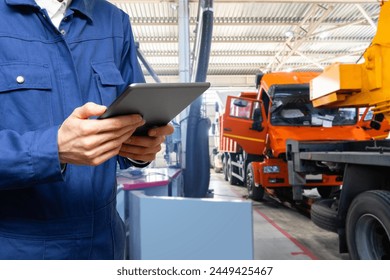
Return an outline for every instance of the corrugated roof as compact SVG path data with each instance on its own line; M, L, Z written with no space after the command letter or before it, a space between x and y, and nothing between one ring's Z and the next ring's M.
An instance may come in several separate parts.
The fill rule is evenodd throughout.
M337 61L355 63L369 44L375 33L373 26L367 21L368 16L373 23L377 22L379 11L379 3L320 3L316 1L292 2L288 3L256 1L237 1L233 2L225 1L214 1L214 20L213 37L208 76L226 76L226 83L235 81L230 76L253 76L260 70L318 70L332 62ZM163 80L165 76L178 77L178 3L171 1L138 1L114 0L113 3L129 14L133 26L135 38L140 44L140 48L151 66ZM190 23L190 41L192 46L196 35L194 31L198 9L198 3L190 1L189 5ZM295 36L289 39L288 32ZM357 5L365 11L364 15Z

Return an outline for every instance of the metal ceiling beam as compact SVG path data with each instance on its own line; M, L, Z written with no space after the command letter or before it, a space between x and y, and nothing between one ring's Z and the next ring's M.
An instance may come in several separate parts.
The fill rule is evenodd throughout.
M367 13L364 9L360 4L356 4L356 6L358 9L366 19L368 23L372 26L373 31L376 32L377 30L377 26L376 24L372 19Z
M292 33L290 38L288 38L283 47L277 54L274 58L268 65L266 71L279 71L281 68L287 61L299 48L303 43L309 39L309 38L326 18L330 13L333 9L333 6L326 7L322 5L317 4L309 6L307 10L303 13L304 17L300 25L291 30ZM319 13L320 15L318 19Z
M138 59L142 62L143 67L145 67L148 72L153 78L154 81L158 83L161 82L157 74L153 68L145 57L144 53L139 49L139 45L137 45L137 55Z
M346 57L355 56L360 56L364 50L360 51L353 52L352 54L346 54L335 56L328 58L320 60L317 61L316 64L312 63L310 64L300 65L296 67L291 68L292 70L296 70L309 67L317 64L318 63L323 63L328 62L334 60L335 60Z
M224 43L245 43L274 44L286 42L285 38L281 37L274 38L274 37L265 38L263 37L241 37L237 36L231 37L219 37L213 37L213 44ZM351 38L337 37L319 38L315 38L311 37L308 41L307 39L306 42L320 44L326 44L330 43L335 44L360 44L367 43L371 42L372 38ZM143 37L138 36L136 40L143 44L150 43L156 44L177 43L179 38L173 37L168 38L166 37ZM190 37L191 41L194 41L193 37Z
M212 51L211 54L212 57L226 57L230 58L245 57L274 57L277 51L232 51ZM335 57L335 55L341 55L346 56L351 55L355 55L356 51L350 52L352 51L346 51L333 51L332 52L326 51L318 51L314 52L312 51L308 51L296 52L297 55L302 56L317 56L324 57L328 56ZM165 57L178 57L179 53L176 49L175 51L144 51L143 54L147 57L151 58L152 57L156 57L160 58ZM362 53L364 50L362 48Z
M251 3L255 2L262 3L292 3L290 2L299 3L323 3L321 4L328 3L372 3L379 2L376 0L289 0L291 1L283 0L271 0L273 1L267 0L215 0L216 3ZM165 2L169 2L171 1L167 1Z
M249 69L256 69L260 70L260 68L267 66L267 62L240 63L238 62L236 63L232 63L227 69L225 63L209 63L209 71L212 72L216 70L221 71L219 70L224 70L228 72L238 72L242 70ZM160 76L160 72L165 72L167 71L177 75L177 64L173 63L162 63L158 64L152 64L155 70ZM320 70L320 68L316 66L317 67L310 67L315 65L313 63L309 63L302 65L301 62L291 62L285 64L284 67L285 69L289 68L290 69L296 69L309 68L307 67L315 68ZM346 57L344 54L339 56L335 56L320 60L322 64L328 62L335 60ZM358 57L361 53L357 53L354 57Z
M229 0L214 0L215 3L289 3L293 2L298 3L354 3L378 3L378 1L376 0L289 0L291 1L283 0ZM175 3L178 1L176 0L142 0L143 3ZM111 0L108 2L117 3L140 3L140 1L138 0ZM197 0L190 0L187 2L192 3L196 3L199 1Z
M323 69L324 67L318 62L304 54L296 50L295 51L294 53L302 57L308 61L312 64L318 67L318 68Z
M255 86L255 82L254 75L252 74L245 75L241 74L239 75L208 75L208 80L213 86L213 88L218 87L222 87L220 88L225 89L227 87L249 87L249 86L253 87ZM176 76L161 76L162 82L179 82L179 78ZM153 81L149 76L145 76L147 82L153 82ZM229 81L229 84L226 83L226 81Z
M300 21L295 19L288 19L284 18L283 21L276 21L271 18L235 18L231 17L227 18L223 17L215 17L214 20L214 26L258 26L258 25L265 26L294 26L299 25ZM172 26L176 27L178 24L177 18L157 17L151 19L141 18L136 18L132 17L131 22L133 26ZM349 19L338 19L336 20L327 20L321 23L323 24L321 25L352 24L364 26L373 25L370 23L368 23L367 19L358 20L351 24ZM196 18L192 17L190 21L191 26L196 24Z
M191 62L190 55L191 57L190 42L189 16L189 8L188 1L184 0L179 0L178 12L179 22L179 34L178 45L179 49L178 53L179 63L179 76L181 82L190 82L191 72L190 70L191 66Z
M298 31L299 33L299 29L301 25L307 21L307 19L311 17L315 11L315 5L311 5L307 7L307 8L303 13L304 17L302 21L299 26L295 26L293 30L291 30L291 36L285 41L284 46L282 49L280 49L273 59L270 61L265 70L265 72L268 71L273 70L272 68L275 64L279 64L281 61L281 55L285 52L285 48L288 47L296 35L295 32Z
M363 20L360 20L352 22L342 24L338 24L335 26L331 28L320 30L322 31L312 33L311 36L312 37L318 36L324 33L325 33L339 29L350 26L355 25L362 25L362 23L366 22L366 19L361 19Z
M285 56L283 56L283 60L277 65L276 71L280 70L281 68L287 61L299 48L302 44L306 42L320 25L332 11L334 7L334 6L325 7L321 5L318 5L319 11L320 9L323 13L318 20L313 19L309 18L308 20L309 24L308 28L304 34L304 36L293 42L292 47L292 48L289 53ZM317 14L317 10L314 15L315 17Z

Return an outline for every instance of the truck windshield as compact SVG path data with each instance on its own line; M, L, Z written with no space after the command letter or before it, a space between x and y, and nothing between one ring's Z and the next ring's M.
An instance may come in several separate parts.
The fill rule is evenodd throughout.
M285 89L287 88L276 88L273 97L271 108L271 124L278 126L321 126L326 127L346 125L354 125L357 121L357 109L353 108L314 108L309 97L309 89L297 88Z

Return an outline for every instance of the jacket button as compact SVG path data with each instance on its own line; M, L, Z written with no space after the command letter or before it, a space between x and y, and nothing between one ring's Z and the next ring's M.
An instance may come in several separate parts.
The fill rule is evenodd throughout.
M16 78L16 82L19 84L23 84L25 82L25 78L23 76L19 76Z

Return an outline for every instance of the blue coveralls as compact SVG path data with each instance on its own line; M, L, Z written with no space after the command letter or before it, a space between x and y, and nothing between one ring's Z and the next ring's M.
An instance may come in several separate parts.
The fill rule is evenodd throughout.
M128 16L111 4L103 0L74 0L59 28L60 32L53 26L46 12L40 9L33 0L0 0L0 259L119 259L124 257L124 240L125 236L123 224L116 211L116 168L118 160L122 169L131 166L127 159L115 157L97 167L68 165L62 175L58 156L57 135L59 126L76 108L90 101L108 106L126 86L133 82L145 82L137 60L135 46Z

